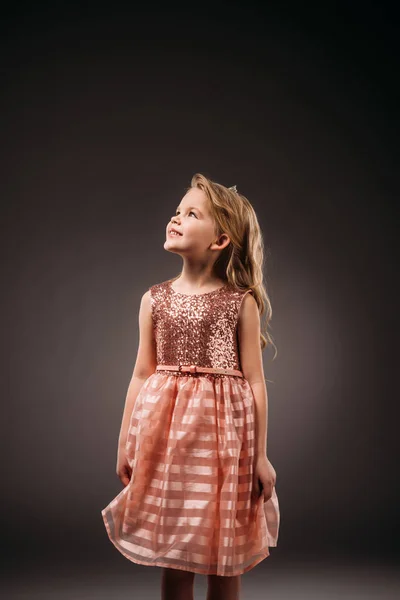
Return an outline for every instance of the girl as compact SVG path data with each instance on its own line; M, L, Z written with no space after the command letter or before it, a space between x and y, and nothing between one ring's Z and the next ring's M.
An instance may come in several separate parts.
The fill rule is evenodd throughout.
M276 472L267 457L267 395L261 351L272 340L267 331L261 334L260 315L267 306L267 326L272 313L270 302L262 283L263 243L257 217L249 201L234 188L227 188L200 174L195 174L187 191L166 227L165 249L183 257L183 268L178 277L153 285L142 296L139 313L140 338L137 358L127 395L118 444L117 473L125 487L101 513L110 540L124 556L135 563L162 567L162 600L192 600L195 572L208 575L208 600L236 600L239 596L241 574L251 569L269 555L269 547L277 545L280 515L276 489Z

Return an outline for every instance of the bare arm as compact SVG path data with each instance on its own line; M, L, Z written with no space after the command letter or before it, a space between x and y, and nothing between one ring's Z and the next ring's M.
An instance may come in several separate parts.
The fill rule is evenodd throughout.
M150 292L149 290L142 296L139 313L139 331L140 329L138 352L134 369L127 393L118 443L119 449L125 448L130 420L135 402L141 388L145 381L151 374L155 372L157 363L156 354L156 347L154 335L150 299Z
M261 346L260 343L260 317L258 307L255 299L249 292L243 299L240 310L238 324L238 337L242 370L244 376L248 381L251 387L255 401L256 437L256 446L255 448L256 456L267 456L267 450L268 406L268 398L263 366Z

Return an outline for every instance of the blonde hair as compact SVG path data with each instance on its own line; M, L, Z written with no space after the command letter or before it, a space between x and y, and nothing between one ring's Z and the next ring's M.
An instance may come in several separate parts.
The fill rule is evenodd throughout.
M246 197L240 193L215 182L200 173L196 173L192 178L190 187L186 189L187 193L193 186L201 189L209 199L210 211L216 225L216 235L227 234L231 241L221 252L214 266L216 275L241 290L251 290L257 303L260 315L260 345L263 350L270 344L275 348L274 360L277 354L277 349L272 336L268 331L268 326L272 316L272 308L269 296L263 283L264 251L264 244L262 234L254 208ZM264 324L261 317L265 313Z

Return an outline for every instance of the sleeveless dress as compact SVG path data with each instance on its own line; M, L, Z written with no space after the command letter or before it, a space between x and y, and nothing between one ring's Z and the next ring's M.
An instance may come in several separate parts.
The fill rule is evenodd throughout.
M251 496L255 450L254 424L255 420L254 397L249 383L244 377L216 372L183 372L179 370L162 370L163 365L193 365L218 370L241 370L237 332L238 315L243 297L252 290L240 290L228 283L214 291L203 294L189 295L174 291L169 280L153 285L150 289L153 325L157 351L157 370L146 379L137 396L130 420L126 445L127 458L132 470L130 482L101 512L109 539L126 558L137 564L179 569L209 575L235 576L247 572L269 555L269 548L277 545L280 517L279 506L275 486L271 498L264 503L262 494L256 501Z

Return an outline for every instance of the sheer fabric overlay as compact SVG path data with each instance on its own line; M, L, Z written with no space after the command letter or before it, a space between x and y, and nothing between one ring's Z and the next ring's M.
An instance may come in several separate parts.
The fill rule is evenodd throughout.
M131 481L102 513L109 536L119 551L129 559L140 564L162 566L192 571L199 573L232 576L249 570L269 555L268 547L277 545L279 525L279 506L275 486L271 498L264 504L262 496L254 502L251 495L254 463L254 408L252 391L246 379L233 376L218 376L201 374L177 376L158 371L145 382L138 395L132 415L126 449L132 471Z

